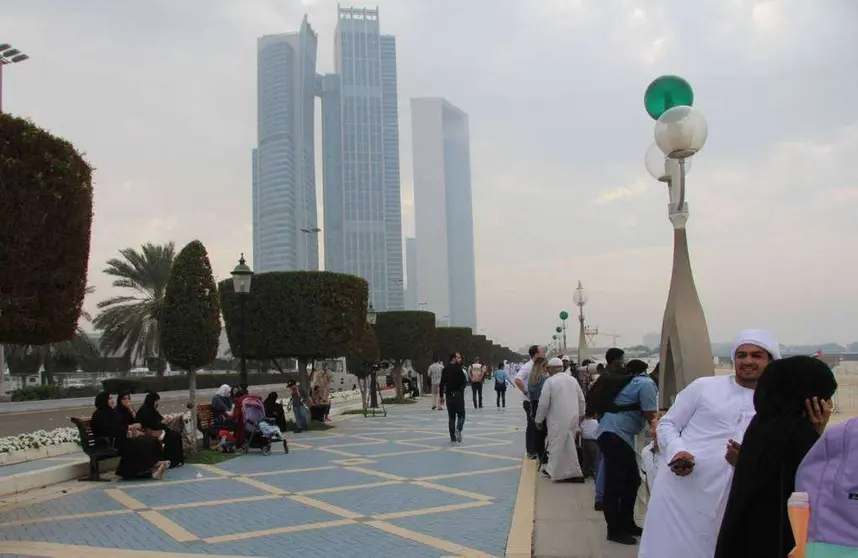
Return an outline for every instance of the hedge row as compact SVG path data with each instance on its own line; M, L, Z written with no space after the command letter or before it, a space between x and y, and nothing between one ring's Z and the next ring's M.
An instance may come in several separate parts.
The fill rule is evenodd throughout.
M179 375L175 376L130 378L115 378L103 380L102 385L104 390L114 394L123 392L136 393L175 391L187 390L189 386L189 379L187 375ZM217 388L224 384L233 385L238 383L239 376L235 374L196 374L196 389L210 389ZM249 385L262 385L275 383L279 384L298 379L297 373L287 373L285 374L249 374L248 379Z

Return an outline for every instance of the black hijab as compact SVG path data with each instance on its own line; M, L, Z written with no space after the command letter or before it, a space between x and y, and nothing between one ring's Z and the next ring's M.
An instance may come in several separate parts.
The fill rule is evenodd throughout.
M122 392L117 394L117 399L115 408L117 413L122 419L126 425L130 425L136 423L136 418L132 412L126 407L122 403L122 399L126 397L130 397L130 393L126 392Z
M163 417L155 406L156 402L160 400L159 394L155 392L148 392L143 403L137 412L136 419L144 428L155 430L163 430L166 428L163 422Z
M746 432L734 474L727 506L719 535L715 558L785 557L795 544L788 521L786 501L794 490L796 473L799 465L819 436L806 414L805 401L815 397L820 400L832 398L837 386L833 373L826 363L812 357L797 356L774 361L767 366L758 382L754 397L756 413Z
M109 403L110 394L107 392L101 392L95 396L94 405L97 410L107 411L111 410Z
M110 394L107 392L101 392L95 398L94 402L96 409L91 418L91 426L95 437L112 439L120 443L124 442L126 428L116 411L109 404Z

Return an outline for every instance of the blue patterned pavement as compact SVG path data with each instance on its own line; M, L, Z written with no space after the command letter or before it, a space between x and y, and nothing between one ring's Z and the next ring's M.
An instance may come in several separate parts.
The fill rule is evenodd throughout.
M213 466L196 465L169 471L163 481L69 483L67 493L30 503L0 506L0 556L31 555L54 556L73 555L156 556L160 553L231 556L299 556L314 555L362 557L503 556L515 504L523 453L523 414L513 401L504 413L490 406L478 411L469 408L462 444L450 443L445 412L431 411L425 398L418 404L392 406L387 417L344 416L333 430L290 436L290 453L264 456L256 452Z

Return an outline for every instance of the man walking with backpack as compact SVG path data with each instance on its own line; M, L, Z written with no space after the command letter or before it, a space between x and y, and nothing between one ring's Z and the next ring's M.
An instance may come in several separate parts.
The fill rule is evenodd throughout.
M587 414L600 416L598 443L604 466L604 491L602 504L607 526L607 540L627 545L635 545L643 530L634 522L634 509L641 481L634 442L634 437L656 418L658 407L658 389L654 381L645 374L637 375L623 366L623 353L621 349L611 348L606 355L609 365L606 370L592 387L587 401L588 407Z
M471 386L474 409L483 408L483 395L484 369L480 362L478 357L475 357L473 364L469 367L469 381Z

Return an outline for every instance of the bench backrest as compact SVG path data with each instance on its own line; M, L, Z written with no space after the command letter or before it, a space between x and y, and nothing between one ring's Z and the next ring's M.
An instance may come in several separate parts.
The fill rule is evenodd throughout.
M96 444L96 440L92 430L91 419L84 417L72 417L71 421L78 429L82 448L86 451L89 449L95 448Z
M202 430L209 430L213 425L213 412L211 404L201 404L197 406L197 417L198 427Z

